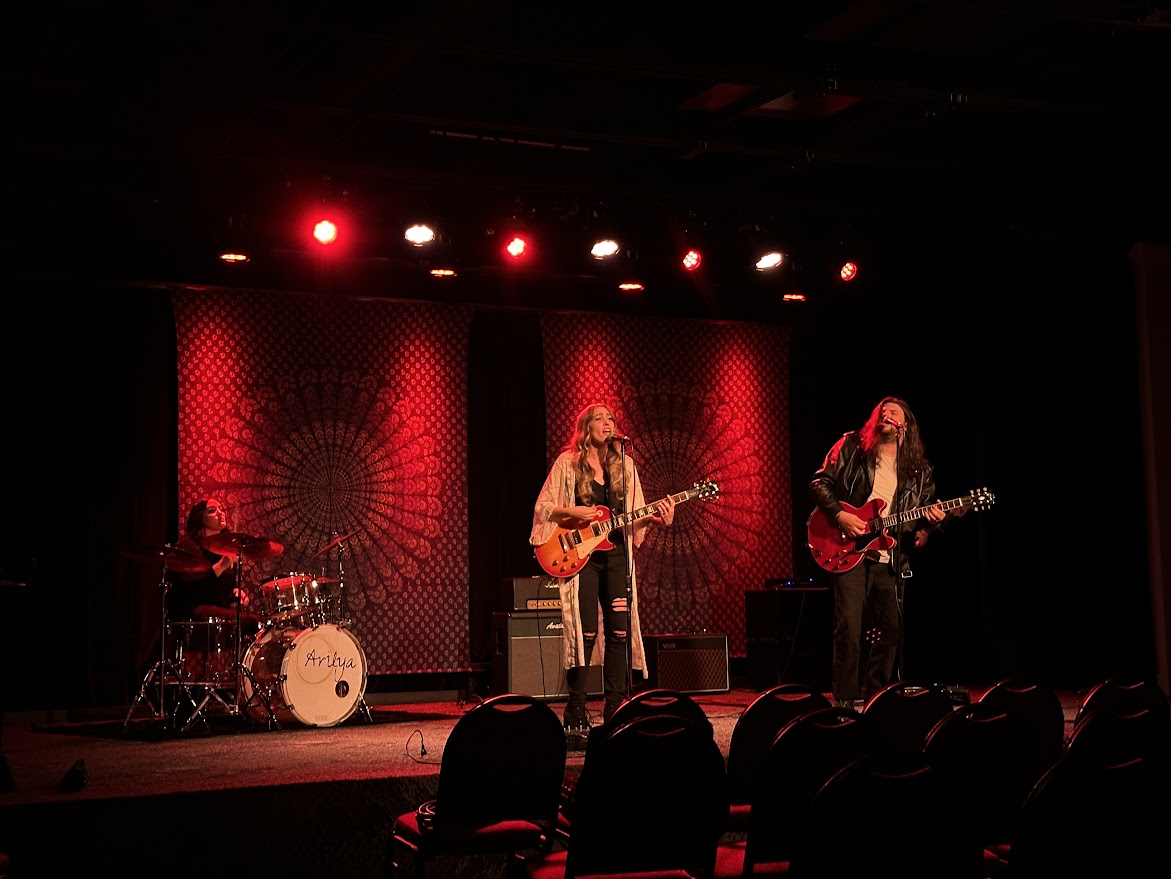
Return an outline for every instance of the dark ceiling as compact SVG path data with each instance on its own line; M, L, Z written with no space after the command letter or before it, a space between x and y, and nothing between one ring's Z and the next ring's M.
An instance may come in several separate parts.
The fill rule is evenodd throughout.
M268 3L151 4L137 17L117 5L95 9L42 5L9 29L9 179L19 217L29 224L30 263L44 259L35 241L52 242L53 268L94 258L124 232L137 256L114 261L122 273L153 272L195 282L204 254L227 229L252 235L261 251L294 260L307 249L291 229L307 207L328 203L348 210L364 231L350 253L355 261L398 264L402 222L424 214L445 225L444 245L471 270L484 261L483 240L511 214L547 229L580 230L597 218L625 225L632 257L647 269L688 235L705 233L727 251L750 232L780 233L795 252L824 256L840 244L919 236L1168 239L1167 143L1171 143L1171 4L1093 0L1066 2L898 0L674 4L389 3L307 7Z

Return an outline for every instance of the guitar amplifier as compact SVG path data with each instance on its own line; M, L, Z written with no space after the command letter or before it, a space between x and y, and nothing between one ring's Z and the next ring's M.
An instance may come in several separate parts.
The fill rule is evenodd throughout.
M669 634L644 637L647 665L648 687L667 689L687 694L727 692L730 688L728 645L728 635L691 635Z
M562 658L562 624L560 610L552 611L518 611L493 613L494 652L492 666L492 685L494 694L523 693L547 701L568 699L568 690ZM588 666L586 681L587 694L591 696L601 695L603 690L601 665Z
M540 576L518 578L507 578L503 584L501 605L506 610L522 611L547 610L558 610L561 606L559 585L554 578Z

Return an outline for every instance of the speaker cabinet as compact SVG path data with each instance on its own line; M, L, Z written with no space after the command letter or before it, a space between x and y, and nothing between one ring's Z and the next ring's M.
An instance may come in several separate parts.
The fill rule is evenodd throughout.
M492 666L493 693L520 693L550 701L568 699L565 670L562 666L562 620L560 610L528 611L497 612L493 614L493 632L494 650ZM587 676L587 693L592 696L602 695L602 666L589 666Z
M667 635L644 636L649 687L667 689L689 694L725 692L730 689L728 646L728 635Z
M746 646L750 686L761 691L782 683L801 683L827 692L832 686L832 595L826 587L809 587L745 592Z

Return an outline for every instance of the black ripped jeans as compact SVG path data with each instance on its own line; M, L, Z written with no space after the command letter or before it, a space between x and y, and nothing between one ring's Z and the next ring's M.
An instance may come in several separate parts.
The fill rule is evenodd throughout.
M628 609L616 609L616 602L623 608L628 606L626 588L627 561L625 544L617 540L615 547L607 551L595 551L578 575L578 593L584 639L582 655L588 660L597 639L597 606L601 603L604 636L603 685L607 704L620 702L626 694L630 616ZM578 666L566 670L570 707L584 706L587 696L587 666Z

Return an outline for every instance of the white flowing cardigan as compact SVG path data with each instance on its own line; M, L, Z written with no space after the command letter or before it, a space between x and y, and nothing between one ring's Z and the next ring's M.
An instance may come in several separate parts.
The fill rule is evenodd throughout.
M549 518L553 508L576 506L574 465L575 455L571 452L562 452L553 464L535 504L533 525L530 537L531 546L540 546L553 536L559 526ZM578 599L578 576L557 579L560 593L563 629L562 645L564 668L590 664L602 665L604 652L600 606L594 610L598 613L597 636L592 655L588 657L583 656L584 644L581 607ZM646 673L645 653L638 613L636 570L631 576L632 599L630 609L630 624L628 635L631 646L632 668ZM627 481L634 488L630 494L628 510L636 510L646 505L638 472L629 457L626 463ZM612 510L615 517L624 511ZM639 536L646 535L643 528Z

